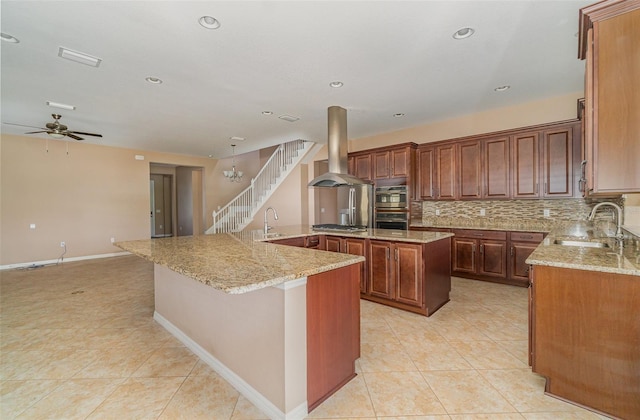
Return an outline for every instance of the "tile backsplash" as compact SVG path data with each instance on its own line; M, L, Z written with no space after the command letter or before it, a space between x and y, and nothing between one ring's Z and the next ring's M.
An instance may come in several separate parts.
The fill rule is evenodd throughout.
M458 226L479 227L488 226L494 223L499 223L504 226L511 226L515 228L532 223L550 228L568 221L575 221L586 220L592 208L597 202L580 199L500 200L448 201L419 201L413 202L411 211L412 223L421 223L426 226ZM598 211L597 220L606 223L613 221L613 213L609 211L610 207L605 207ZM612 201L620 205L624 205L624 200L620 198L604 200L605 201Z

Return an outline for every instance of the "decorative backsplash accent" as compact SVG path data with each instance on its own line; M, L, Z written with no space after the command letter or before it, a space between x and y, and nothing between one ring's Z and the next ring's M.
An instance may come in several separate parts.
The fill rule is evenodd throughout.
M476 228L488 227L494 224L515 228L521 228L534 224L539 227L553 228L568 221L575 221L586 220L593 206L598 201L589 201L580 199L500 200L448 201L416 201L412 203L411 213L412 223L427 226L454 226ZM607 223L613 221L613 214L608 207L598 211L596 221ZM612 201L620 205L625 204L622 198L602 200L603 201Z

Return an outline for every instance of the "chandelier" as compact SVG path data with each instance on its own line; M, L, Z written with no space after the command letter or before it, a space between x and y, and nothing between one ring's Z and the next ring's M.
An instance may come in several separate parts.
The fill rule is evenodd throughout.
M231 144L232 150L232 169L223 171L224 176L230 180L232 182L241 182L241 180L243 176L243 172L241 171L236 170L235 163L235 144Z

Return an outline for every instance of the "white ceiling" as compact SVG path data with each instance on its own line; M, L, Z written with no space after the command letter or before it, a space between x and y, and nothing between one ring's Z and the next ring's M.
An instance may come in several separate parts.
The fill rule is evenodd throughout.
M84 142L202 156L226 157L231 154L230 143L237 143L236 153L243 153L299 138L326 143L326 113L329 106L338 105L348 109L348 137L358 138L490 109L583 90L584 63L577 59L578 10L592 1L479 1L1 1L1 31L21 40L17 44L1 42L1 117L3 133L20 134L33 129L5 124L10 123L41 127L52 121L50 113L60 113L69 130L102 133L103 139L87 137ZM101 58L98 69L57 57L61 46ZM197 23L202 15L211 15L222 23L218 30L207 30ZM468 25L477 31L470 39L454 40L451 34ZM46 100L75 105L77 110L69 111L47 107ZM277 118L284 113L301 119L292 123ZM149 75L164 81L156 86L145 81ZM495 86L511 85L505 93L494 92ZM341 89L328 87L331 81L343 81ZM231 136L245 137L246 141L230 141ZM393 118L394 113L405 113L403 118ZM271 116L262 115L262 111L273 111Z

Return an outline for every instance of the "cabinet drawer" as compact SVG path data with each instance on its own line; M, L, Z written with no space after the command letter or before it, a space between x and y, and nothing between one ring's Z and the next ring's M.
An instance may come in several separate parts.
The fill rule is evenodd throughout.
M482 239L503 240L507 240L507 232L501 231L496 231L464 229L454 229L453 232L456 237L461 237Z
M521 232L510 232L510 240L520 242L532 242L539 243L543 241L544 235L543 233Z

